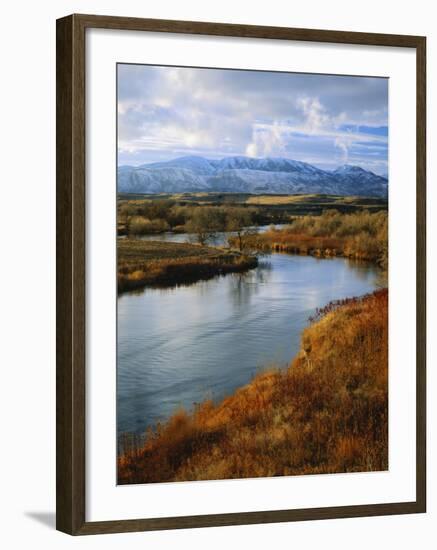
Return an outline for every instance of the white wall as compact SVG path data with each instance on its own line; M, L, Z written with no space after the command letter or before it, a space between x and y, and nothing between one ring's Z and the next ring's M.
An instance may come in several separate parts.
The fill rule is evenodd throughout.
M0 303L2 325L0 405L2 426L1 479L0 490L2 506L0 539L4 548L94 548L103 543L107 549L129 544L131 549L147 546L151 548L215 548L247 546L257 548L291 546L309 548L362 549L392 547L398 550L415 547L423 549L434 548L437 531L436 463L437 455L436 440L437 400L429 399L429 513L425 515L222 528L79 538L72 538L54 531L54 502L55 350L54 285L55 240L54 236L55 170L55 19L73 12L164 18L426 35L428 39L428 111L429 281L437 278L437 265L435 249L437 195L433 184L437 177L437 166L433 153L437 137L436 107L433 100L437 95L437 35L434 2L423 0L403 4L397 0L355 2L339 0L308 0L304 2L223 0L212 3L196 0L145 2L107 0L103 3L93 0L76 1L60 0L47 4L17 0L2 6L0 93L1 187L0 233L2 237L0 278L3 294ZM437 329L436 291L429 285L429 396L437 390L437 378L434 372L437 357L433 337Z

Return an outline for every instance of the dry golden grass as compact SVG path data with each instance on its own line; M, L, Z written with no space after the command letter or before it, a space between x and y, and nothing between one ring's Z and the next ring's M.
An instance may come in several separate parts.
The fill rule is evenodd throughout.
M242 271L255 267L257 263L256 257L244 255L237 252L228 252L216 248L183 243L173 243L131 239L119 239L117 244L118 262L117 282L119 292L143 287L147 285L165 285L182 284L212 277L219 274Z
M253 195L248 197L246 201L247 204L256 205L279 205L295 203L304 202L308 201L309 199L313 199L318 196L309 194L307 195Z
M149 433L143 445L128 449L118 459L118 482L122 484L173 481L239 478L345 472L381 471L388 469L388 294L386 289L360 299L354 299L325 308L316 316L317 320L303 332L301 351L286 371L273 370L257 375L252 382L218 404L206 401L197 406L192 414L180 410L154 432Z
M305 194L283 195L264 195L248 195L244 203L251 205L268 206L280 206L295 205L302 206L306 205L308 208L308 212L303 209L302 214L311 214L311 208L317 205L324 209L328 208L337 209L341 212L344 212L344 207L355 206L358 211L365 209L377 210L386 210L383 199L368 198L357 196L344 196L321 194Z
M388 253L388 217L385 212L371 213L366 211L350 214L341 214L331 209L318 216L305 216L294 219L293 223L281 230L273 229L264 233L250 236L246 238L246 247L256 249L299 254L306 254L324 257L328 256L341 256L378 263L385 270L387 269Z

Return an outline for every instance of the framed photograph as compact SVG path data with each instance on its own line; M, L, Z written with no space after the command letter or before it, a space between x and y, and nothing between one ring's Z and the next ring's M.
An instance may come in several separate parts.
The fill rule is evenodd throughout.
M414 513L426 511L425 250L426 183L426 42L424 37L84 15L73 15L57 20L57 529L73 535Z

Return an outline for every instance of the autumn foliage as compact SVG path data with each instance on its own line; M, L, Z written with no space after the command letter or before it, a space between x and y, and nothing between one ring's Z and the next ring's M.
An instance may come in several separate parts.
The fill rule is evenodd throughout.
M317 313L311 325L303 331L300 351L287 370L271 370L259 374L247 385L217 404L207 401L197 405L192 413L180 409L164 424L149 432L141 444L126 445L118 461L118 480L120 484L192 480L201 480L346 472L381 471L388 469L388 293L385 288L367 296L333 304Z

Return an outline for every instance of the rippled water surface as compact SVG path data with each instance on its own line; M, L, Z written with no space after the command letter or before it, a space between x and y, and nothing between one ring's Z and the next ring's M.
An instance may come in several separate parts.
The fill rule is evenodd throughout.
M261 258L259 267L244 274L230 274L194 284L170 289L146 289L138 293L125 293L118 300L117 412L119 433L127 431L141 433L149 426L167 418L180 406L188 408L207 397L219 399L247 383L258 370L271 365L286 366L299 349L300 333L308 323L308 318L316 309L335 299L361 295L375 289L377 274L375 267L350 262L344 259L317 259L312 257L274 254Z

